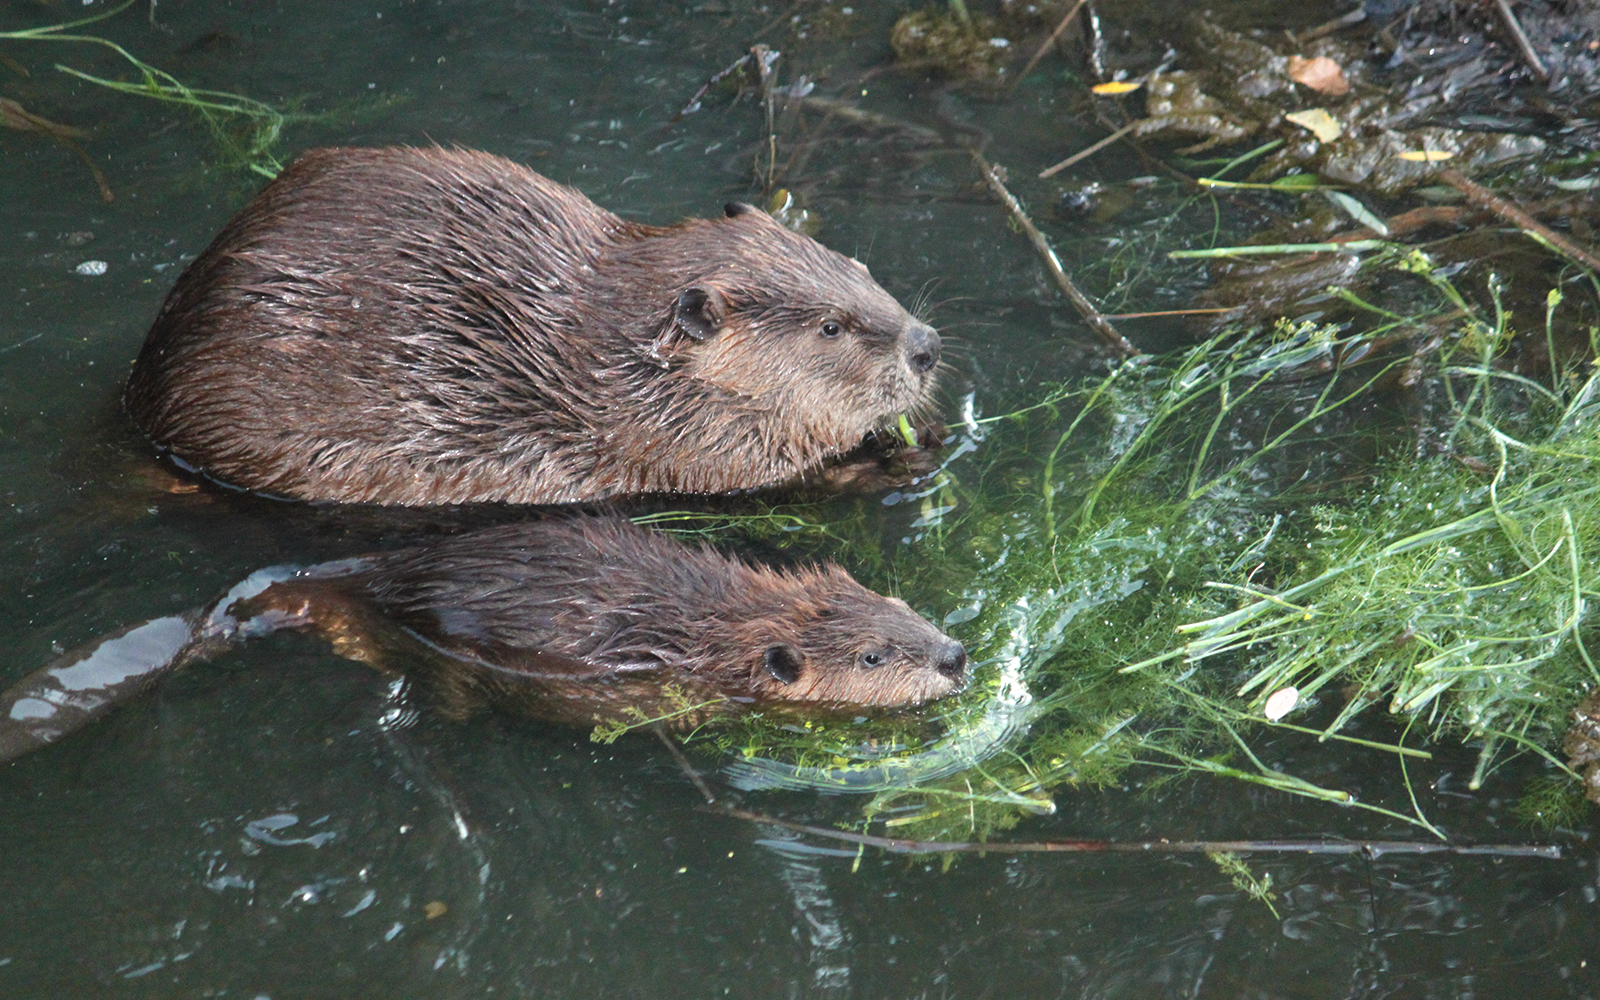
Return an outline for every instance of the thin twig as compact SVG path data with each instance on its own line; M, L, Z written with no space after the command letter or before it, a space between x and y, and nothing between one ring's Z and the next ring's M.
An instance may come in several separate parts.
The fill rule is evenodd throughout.
M864 128L874 128L889 132L900 132L909 140L930 144L944 142L943 136L936 130L923 125L902 121L880 113L867 110L841 100L808 94L797 102L807 110L817 110Z
M1548 72L1511 9L1508 0L1496 0L1496 6L1507 29L1511 34L1525 61L1538 79L1542 82L1548 82L1549 78Z
M747 37L757 38L766 36L772 29L785 22L789 22L796 12L806 0L795 0L788 7L773 17L754 32ZM767 10L764 5L761 10Z
M47 135L76 154L91 173L98 187L102 200L108 204L114 201L114 195L105 175L82 146L75 140L86 135L82 130L57 123L28 111L16 101L0 97L0 125L24 131L34 131Z
M758 77L765 117L768 142L768 167L763 192L768 195L772 194L776 164L776 137L774 103L774 76L773 67L780 54L765 45L758 44L751 47L750 51Z
M1596 273L1600 273L1600 258L1545 226L1515 204L1496 195L1486 188L1469 179L1453 168L1446 168L1438 172L1439 179L1458 190L1475 206L1503 218Z
M1103 314L1105 319L1135 319L1167 316L1213 314L1231 312L1235 307L1215 307L1213 308L1200 308L1139 312L1119 314Z
M906 854L967 853L1019 854L1024 853L1120 853L1175 854L1234 852L1287 853L1322 855L1361 855L1372 858L1387 854L1443 854L1560 859L1562 850L1558 845L1512 844L1468 845L1421 841L1354 841L1332 840L1136 841L1080 840L1029 842L981 842L918 840L873 835L808 825L735 808L719 807L717 811L731 817L779 827L801 833Z
M1460 206L1422 206L1384 219L1389 239L1396 240L1428 225L1450 225L1459 223L1472 211ZM1364 226L1328 237L1330 243L1339 243L1370 239L1375 235L1374 231Z
M116 199L105 174L92 159L87 151L75 141L69 138L57 136L56 140L76 154L90 172L97 185L103 203L110 204Z
M1078 12L1088 0L1078 0L1061 20L1047 39L1043 42L1025 65L1012 84L1012 89L1016 88L1036 66L1046 53L1054 44Z
M707 805L716 806L718 801L703 778L688 760L674 738L657 722L650 727L664 744L677 761L685 774L702 795Z
M1019 202L1004 185L994 167L975 151L971 151L971 156L991 189L1023 230L1041 257L1056 283L1089 325L1108 347L1121 357L1130 357L1140 353L1098 310L1093 304L1074 284L1064 270L1057 256L1044 236L1027 216Z
M698 89L685 106L681 109L669 120L669 124L675 124L683 119L687 115L700 109L702 99L710 90L715 85L751 61L752 56L748 52L712 76Z
M934 129L900 121L878 113L865 110L841 100L808 95L803 97L790 97L785 102L785 107L794 107L800 110L821 112L821 120L806 131L803 117L798 124L805 133L794 143L795 148L776 175L793 180L807 165L811 156L822 144L827 127L836 120L862 128L878 129L890 133L898 133L905 141L943 146L948 144L942 135Z
M1092 155L1131 132L1139 125L1141 121L1135 121L1124 126L1101 140L1046 169L1038 175L1041 179L1049 177L1085 158Z
M1308 42L1318 39L1344 28L1365 20L1367 16L1364 6L1359 6L1346 14L1297 35L1291 34L1292 39L1298 47Z
M1201 185L1197 179L1175 168L1164 160L1150 155L1138 141L1124 134L1121 141L1139 157L1142 166L1147 170L1164 173L1183 184L1189 189L1223 200L1242 210L1259 216L1279 228L1290 227L1292 221L1258 204L1240 198L1226 190ZM1095 118L1104 128L1113 129L1115 124L1097 104Z

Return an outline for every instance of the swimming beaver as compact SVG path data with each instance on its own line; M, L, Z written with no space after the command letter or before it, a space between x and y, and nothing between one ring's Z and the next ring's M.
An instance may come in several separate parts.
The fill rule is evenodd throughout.
M856 446L899 414L926 409L933 389L941 339L873 281L865 266L787 229L756 208L730 204L725 217L656 228L624 221L571 189L494 155L437 148L342 149L307 151L245 207L178 279L148 335L125 392L126 408L159 449L225 483L292 498L403 504L590 501L644 492L722 492L794 481Z
M966 651L900 602L869 591L836 566L782 572L733 560L705 547L691 547L615 518L574 518L489 528L422 547L303 568L275 567L256 572L209 606L126 629L67 654L0 694L0 763L73 733L179 667L215 655L234 643L289 627L326 636L338 654L386 668L419 672L445 694L447 710L459 715L490 704L562 723L628 722L677 712L680 725L760 706L887 707L917 704L956 692L966 681Z

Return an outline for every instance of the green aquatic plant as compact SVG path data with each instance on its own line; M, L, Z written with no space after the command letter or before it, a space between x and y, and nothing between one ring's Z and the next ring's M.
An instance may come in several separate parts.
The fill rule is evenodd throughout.
M1235 888L1245 895L1263 904L1275 919L1282 919L1274 904L1273 881L1270 872L1257 877L1238 854L1231 852L1208 852L1207 856L1223 873L1228 875Z
M1584 823L1591 807L1585 798L1581 787L1562 775L1549 775L1533 779L1513 808L1513 812L1521 822L1536 829L1549 830L1564 827L1577 827Z
M1192 615L1197 594L1208 611L1221 605L1199 588L1205 573L1191 563L1197 554L1245 551L1232 541L1245 527L1216 477L1189 476L1196 469L1212 470L1219 448L1216 427L1193 422L1190 410L1209 398L1225 413L1267 394L1267 374L1329 358L1335 344L1326 330L1288 329L1271 342L1192 350L1168 370L1146 360L1131 362L1088 389L1046 393L1044 400L1001 420L972 421L968 435L990 434L989 461L967 482L938 484L919 497L909 542L884 556L872 540L883 534L868 505L826 526L854 570L899 583L902 595L953 631L987 662L972 693L943 714L938 735L930 737L921 723L877 719L831 725L827 740L816 729L772 731L758 723L721 730L711 738L735 755L728 774L745 788L800 784L873 793L875 815L938 819L941 834L984 832L1009 825L1017 814L1049 810L1048 789L1069 781L1108 781L1143 753L1150 739L1175 747L1200 744L1191 720L1175 713L1155 737L1146 731L1152 698L1172 704L1164 678L1119 676L1115 668L1167 648L1174 627ZM1320 399L1287 423L1290 427L1329 413L1340 397L1326 387ZM1197 520L1190 510L1203 493L1216 516ZM1233 460L1241 475L1255 460ZM931 581L956 581L936 593ZM1035 686L1052 692L1036 699Z
M1540 752L1582 691L1600 682L1600 673L1585 643L1592 626L1589 604L1600 585L1594 539L1600 528L1600 409L1595 377L1553 391L1486 366L1448 366L1442 377L1447 388L1464 379L1465 397L1455 399L1450 452L1420 462L1388 463L1370 489L1346 504L1318 506L1302 580L1272 593L1240 585L1241 608L1183 625L1181 658L1190 664L1237 651L1249 651L1252 671L1237 692L1256 707L1272 692L1293 686L1303 698L1339 683L1355 691L1324 731L1335 732L1367 705L1386 699L1393 713L1426 718L1437 730L1454 730L1483 744L1471 785L1477 788L1505 742ZM1491 384L1500 379L1518 383L1509 395Z
M691 694L678 685L666 684L661 689L661 704L655 707L658 714L652 715L637 706L629 705L622 708L623 719L598 723L589 736L593 742L609 744L627 733L684 720L694 716L703 716L712 712L727 699L721 697L695 701Z
M118 92L186 107L194 112L215 143L225 165L273 178L283 169L278 153L283 130L289 125L311 123L368 112L394 104L394 97L356 101L326 112L310 113L276 106L231 92L189 87L173 75L142 60L117 43L99 36L73 33L73 29L112 18L137 2L129 1L76 21L0 33L0 41L66 42L106 47L126 61L139 75L136 81L106 79L60 63L55 66L58 71Z
M795 726L754 718L698 735L726 753L725 776L743 788L807 786L868 794L863 816L909 839L980 839L1052 807L1052 790L1079 784L1116 784L1133 764L1175 776L1209 775L1363 809L1437 833L1417 801L1378 803L1286 773L1258 750L1266 730L1389 757L1399 768L1430 755L1416 737L1473 740L1480 748L1475 784L1510 750L1553 756L1567 710L1600 676L1586 645L1600 579L1600 373L1567 370L1538 383L1497 364L1512 333L1500 308L1483 316L1416 251L1391 251L1385 263L1418 277L1432 297L1357 338L1308 324L1281 324L1271 333L1214 339L1168 358L1135 358L1082 385L1046 388L1035 403L996 418L965 420L964 436L984 445L917 498L922 515L892 521L901 545L882 544L894 508L866 502L758 512L741 523L771 541L820 541L872 585L892 588L967 644L979 668L973 689L926 719L868 718ZM1433 352L1379 358L1368 339L1437 331L1443 316L1454 331ZM1392 740L1354 738L1343 731L1360 712L1386 709L1395 721ZM1398 419L1385 398L1401 383L1437 415L1424 426Z

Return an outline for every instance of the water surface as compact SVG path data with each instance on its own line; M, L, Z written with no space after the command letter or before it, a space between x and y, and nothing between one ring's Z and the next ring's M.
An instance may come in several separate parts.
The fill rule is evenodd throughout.
M306 638L274 637L179 678L79 737L0 771L0 996L63 996L1252 997L1592 996L1597 868L1584 831L1563 831L1566 859L1253 857L1280 892L1276 917L1202 857L968 856L952 865L858 852L710 814L660 745L641 737L596 746L583 733L492 717L456 722L418 710L380 679ZM784 80L810 73L825 94L948 135L988 134L990 155L1025 172L1101 137L1068 114L1056 64L1013 100L991 100L880 72L898 4L487 3L378 1L360 4L160 3L94 27L189 83L324 109L370 98L375 106L289 131L285 146L435 142L483 148L524 161L631 218L660 223L761 197L754 170L765 128L757 104L715 93L681 123L671 120L699 87L756 41L784 51ZM73 154L33 134L0 135L0 277L11 303L0 315L0 488L5 500L0 546L0 682L23 675L61 649L122 625L200 605L263 564L316 561L398 543L428 528L207 490L176 493L116 407L121 383L169 283L262 179L217 165L215 146L183 111L66 80L52 62L118 76L116 58L86 46L7 43L0 50L33 71L0 86L34 112L93 131L87 144L118 195L106 206ZM956 147L882 130L840 131L789 180L822 222L821 240L868 261L881 283L904 300L932 299L955 361L953 397L971 390L982 413L1023 403L1038 384L1096 370L1096 351ZM1015 837L1412 837L1417 831L1330 806L1215 782L1178 782L1150 792L1136 773L1121 788L1059 791L1057 814L1025 821ZM1474 752L1463 748L1412 771L1430 818L1464 840L1532 840L1509 818L1507 798L1536 767L1519 761L1467 792ZM1375 801L1405 802L1389 761L1365 774L1362 754L1296 746L1283 759ZM1132 212L1124 229L1059 233L1065 258L1097 295L1107 292L1106 253L1148 220ZM859 801L792 790L748 794L747 806L822 825L859 818ZM0 27L21 28L70 7L11 4ZM1143 284L1130 308L1171 308L1183 289ZM1084 169L1122 180L1147 168L1114 155ZM914 514L889 512L883 530L891 547ZM1158 346L1178 333L1147 325L1137 335ZM98 277L76 273L84 261L106 262Z

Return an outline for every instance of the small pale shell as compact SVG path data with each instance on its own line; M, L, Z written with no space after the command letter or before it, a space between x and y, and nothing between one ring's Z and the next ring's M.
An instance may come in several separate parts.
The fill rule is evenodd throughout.
M1295 708L1299 699L1299 693L1296 687L1290 686L1278 690L1268 697L1263 708L1263 713L1267 720L1275 722L1282 718Z
M74 269L77 274L84 276L101 276L108 272L108 263L101 260L85 260Z

